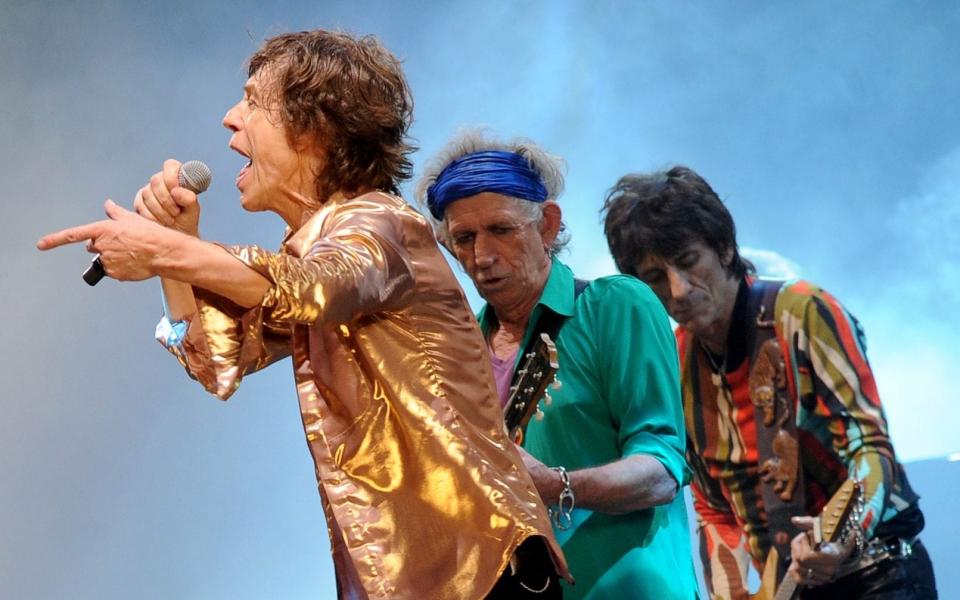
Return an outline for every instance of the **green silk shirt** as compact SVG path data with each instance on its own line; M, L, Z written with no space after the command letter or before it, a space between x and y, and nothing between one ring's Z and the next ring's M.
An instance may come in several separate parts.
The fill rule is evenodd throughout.
M636 278L620 275L595 279L575 300L573 272L554 258L551 273L529 323L523 343L524 348L541 313L549 309L567 317L556 339L561 389L551 390L552 403L543 407L544 419L530 421L523 447L548 466L563 466L570 471L606 464L630 455L643 454L657 458L681 487L689 482L689 472L684 456L686 443L675 341L666 312L651 290ZM577 507L573 512L573 525L567 530L554 529L577 584L564 590L566 599L689 599L697 596L686 508L679 490L673 501L664 505L622 515L604 514ZM478 315L485 334L494 326L496 317L488 305Z

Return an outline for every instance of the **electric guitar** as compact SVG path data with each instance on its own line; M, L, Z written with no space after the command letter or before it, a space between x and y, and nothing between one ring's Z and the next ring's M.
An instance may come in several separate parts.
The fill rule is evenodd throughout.
M823 543L840 541L845 544L853 532L853 527L859 527L858 519L850 519L859 500L861 491L860 484L848 478L841 486L824 508L812 531L808 533L815 547L819 547ZM750 595L750 600L792 600L796 595L799 584L791 576L785 576L777 587L778 551L771 547L761 579L761 585L757 593Z
M510 438L517 444L522 444L527 424L535 413L541 418L540 400L549 405L550 400L547 388L552 382L557 389L560 383L555 381L555 375L559 366L556 347L553 341L547 333L541 333L540 338L529 353L525 354L517 372L517 382L510 389L510 395L504 409L504 422Z

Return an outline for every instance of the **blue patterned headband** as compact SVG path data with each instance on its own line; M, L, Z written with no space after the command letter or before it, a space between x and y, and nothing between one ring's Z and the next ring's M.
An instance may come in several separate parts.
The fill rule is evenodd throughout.
M517 153L502 151L482 151L463 156L453 161L438 175L436 181L427 189L427 205L434 219L442 220L445 209L453 201L485 192L491 192L539 203L544 202L547 198L547 190L537 173L533 171L525 158Z

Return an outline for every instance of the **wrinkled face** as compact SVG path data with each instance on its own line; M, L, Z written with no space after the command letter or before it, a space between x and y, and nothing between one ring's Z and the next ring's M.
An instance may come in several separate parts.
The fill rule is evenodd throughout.
M444 214L450 236L450 249L473 281L479 294L498 312L527 303L535 304L541 294L551 263L547 248L552 241L547 234L541 234L536 222L519 213L509 198L495 193L486 192L454 201L446 207Z
M249 160L237 174L236 185L241 195L241 204L247 211L271 210L282 213L290 202L303 202L303 198L315 200L315 178L320 169L322 160L312 152L292 147L277 111L276 97L269 69L263 68L249 78L245 84L243 98L226 113L222 124L233 132L228 146Z
M706 334L730 318L739 280L727 273L725 267L732 258L732 251L722 260L713 249L699 241L689 245L671 261L649 253L636 267L636 272L641 280L648 284L664 305L671 317L682 327L696 334Z

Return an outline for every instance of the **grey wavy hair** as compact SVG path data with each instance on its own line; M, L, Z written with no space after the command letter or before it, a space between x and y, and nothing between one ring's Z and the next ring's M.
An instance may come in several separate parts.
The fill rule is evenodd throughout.
M458 133L428 162L417 183L415 195L418 204L433 227L439 239L443 240L448 247L452 247L446 217L439 221L431 216L427 202L427 191L435 182L440 173L452 162L466 155L482 151L503 151L516 153L524 157L530 166L539 176L547 191L547 199L556 201L563 191L566 165L562 158L549 153L529 139L518 138L505 142L488 136L481 129L470 129ZM543 204L517 198L510 198L518 214L539 224L543 218ZM570 240L565 223L561 222L560 232L548 250L551 258L566 247Z

